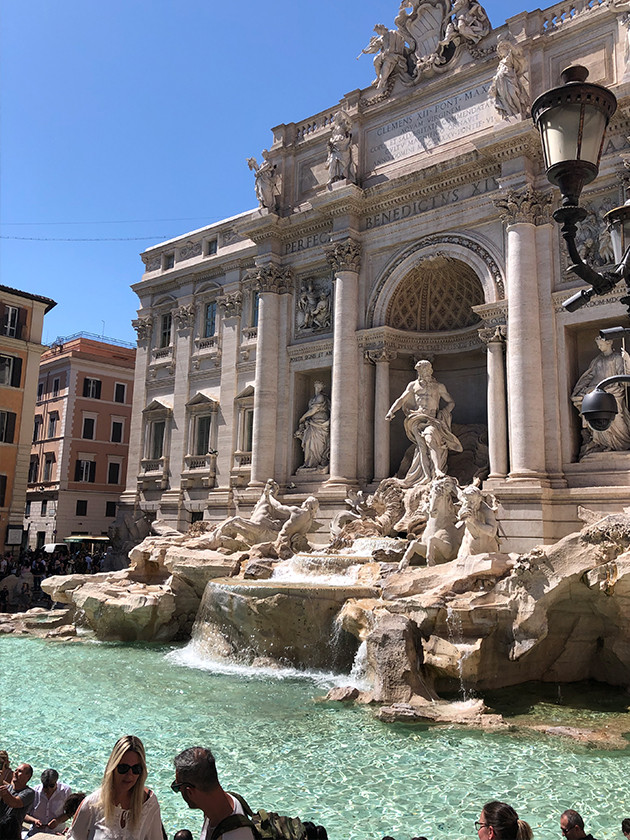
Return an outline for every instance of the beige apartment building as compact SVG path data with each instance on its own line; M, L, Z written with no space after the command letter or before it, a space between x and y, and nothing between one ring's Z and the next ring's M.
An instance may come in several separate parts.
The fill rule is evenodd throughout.
M124 488L132 401L135 348L129 344L79 333L72 336L58 339L42 355L31 436L28 488L24 513L25 543L32 548L63 540L72 535L105 536L116 514L118 499Z
M22 523L30 447L30 438L40 356L44 348L41 342L44 315L57 304L48 298L0 285L0 553L6 551L17 552L22 542Z

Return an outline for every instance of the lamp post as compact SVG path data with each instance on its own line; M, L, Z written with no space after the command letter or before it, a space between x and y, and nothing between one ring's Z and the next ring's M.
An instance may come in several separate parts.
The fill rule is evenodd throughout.
M561 190L562 204L552 215L561 228L572 264L569 269L588 284L589 288L581 290L564 303L566 309L573 311L587 303L593 295L605 295L622 279L628 284L630 271L630 203L609 211L605 216L610 232L617 263L611 271L598 272L582 260L575 241L578 223L586 217L587 211L578 205L582 189L597 177L606 128L617 107L615 95L603 86L586 82L589 70L576 64L561 73L563 85L541 94L532 105L532 118L540 134L548 181ZM621 301L630 310L630 291Z

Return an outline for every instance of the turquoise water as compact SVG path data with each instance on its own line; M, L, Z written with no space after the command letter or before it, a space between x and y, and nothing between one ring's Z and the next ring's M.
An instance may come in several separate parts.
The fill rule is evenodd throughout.
M493 797L509 801L534 828L536 840L560 840L559 813L573 806L587 819L587 828L599 840L621 840L620 819L630 815L629 754L594 751L555 739L378 723L370 709L312 702L333 682L322 676L318 684L305 676L218 672L202 668L195 654L169 647L83 643L61 644L32 639L2 638L0 642L0 748L7 748L13 767L19 760L33 763L37 774L50 765L58 769L62 780L87 792L97 787L112 745L122 733L140 735L147 750L150 786L157 792L169 838L178 827L199 831L202 819L168 788L173 778L172 757L181 749L199 743L213 748L224 787L237 790L254 806L312 819L325 825L332 840L377 840L387 833L401 840L421 834L432 840L476 839L474 824L483 803Z

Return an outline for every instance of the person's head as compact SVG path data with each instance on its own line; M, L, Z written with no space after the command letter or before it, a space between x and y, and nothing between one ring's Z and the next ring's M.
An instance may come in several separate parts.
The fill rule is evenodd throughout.
M432 377L433 371L432 364L427 360L421 360L416 363L415 368L419 379L427 379Z
M177 831L174 835L173 840L193 840L192 833L187 829L182 829Z
M18 791L24 789L27 785L33 773L33 769L31 765L24 763L19 765L18 765L14 771L12 784L15 790Z
M104 809L105 821L110 823L113 818L115 806L121 802L121 798L131 797L130 818L132 826L137 825L144 797L144 783L147 776L146 759L144 747L140 739L132 735L125 735L116 742L108 760L103 777L101 788L101 799Z
M613 348L613 342L611 339L607 339L601 336L598 336L595 341L597 346L600 351L606 355L608 355L612 352Z
M41 781L44 791L51 795L54 790L56 789L59 776L58 772L50 767L41 773Z
M171 786L174 792L179 792L190 808L200 808L198 793L205 794L211 793L220 787L217 773L215 759L210 749L197 746L183 751L175 757L174 761L176 777Z
M318 380L314 382L314 390L316 394L320 394L323 391L324 387L324 383Z
M64 802L63 810L63 814L65 818L73 817L86 795L86 792L79 791L68 795Z
M377 34L382 36L383 35L388 31L387 27L383 24L376 24L373 28L373 29Z
M630 818L625 818L622 820L621 827L622 833L627 837L625 838L630 838Z
M0 750L0 771L4 770L10 766L8 754L5 750Z
M584 822L580 814L576 811L572 809L567 809L562 813L560 820L560 826L561 832L567 840L580 840L585 837L584 826Z
M495 800L487 803L483 808L479 820L476 825L479 840L531 840L533 833L528 823L520 819L514 809L506 803Z

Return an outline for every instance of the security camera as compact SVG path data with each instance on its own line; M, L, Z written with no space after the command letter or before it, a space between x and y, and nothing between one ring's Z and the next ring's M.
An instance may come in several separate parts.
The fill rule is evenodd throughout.
M616 399L612 394L598 387L583 397L581 408L581 413L586 422L593 430L600 431L604 431L608 429L613 421L618 412Z
M582 289L568 299L562 304L563 308L570 312L574 312L589 302L594 293L594 288L590 288Z

